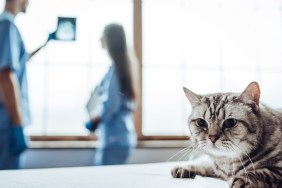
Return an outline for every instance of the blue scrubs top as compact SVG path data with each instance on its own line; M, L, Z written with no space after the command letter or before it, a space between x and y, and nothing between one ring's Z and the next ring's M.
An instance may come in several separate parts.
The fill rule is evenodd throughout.
M28 102L27 86L26 71L26 64L28 56L22 38L18 29L14 22L14 17L11 13L7 12L3 12L0 16L0 70L8 68L16 74L20 86L21 102L22 118L23 116L24 125L28 125L30 122L30 112ZM8 113L4 106L2 97L0 94L0 130L7 129L11 123L11 121Z
M136 105L135 101L129 100L121 93L118 79L114 64L109 68L109 69L102 81L99 88L99 94L104 95L103 99L102 108L100 115L101 119L101 122L99 126L100 135L100 139L101 148L121 147L128 148L135 147L137 139L134 126L133 113Z

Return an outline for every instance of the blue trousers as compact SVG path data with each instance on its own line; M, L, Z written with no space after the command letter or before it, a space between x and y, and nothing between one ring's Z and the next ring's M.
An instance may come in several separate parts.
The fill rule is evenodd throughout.
M112 165L125 164L129 156L132 149L129 147L108 147L104 148L98 148L96 151L94 161L94 165Z
M20 155L16 155L11 152L11 136L12 132L11 129L3 129L5 130L0 130L0 170L6 170L15 169L19 169L20 167Z

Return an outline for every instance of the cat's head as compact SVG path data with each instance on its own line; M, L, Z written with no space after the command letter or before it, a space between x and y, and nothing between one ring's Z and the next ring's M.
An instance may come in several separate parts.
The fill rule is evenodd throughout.
M184 91L192 107L192 111L188 121L192 139L197 147L203 151L215 157L223 156L233 158L242 156L248 154L257 144L260 132L260 125L258 117L259 115L259 104L260 92L259 85L255 82L251 82L242 93L219 93L204 95L198 95L185 88Z

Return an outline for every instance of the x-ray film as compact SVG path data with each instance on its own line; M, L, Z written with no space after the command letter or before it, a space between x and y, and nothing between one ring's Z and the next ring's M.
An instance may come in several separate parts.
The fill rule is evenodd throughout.
M55 34L55 38L56 40L67 41L75 41L76 39L76 18L64 17L58 17L58 22L57 29Z

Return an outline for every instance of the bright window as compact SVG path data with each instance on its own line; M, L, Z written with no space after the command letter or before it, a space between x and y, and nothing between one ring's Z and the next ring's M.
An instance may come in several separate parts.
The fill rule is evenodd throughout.
M186 99L182 89L183 85L193 91L202 94L222 91L241 92L250 82L255 80L259 82L262 92L261 100L273 107L282 107L282 87L277 87L282 81L281 71L282 67L282 28L281 1L267 0L197 0L193 1L179 0L143 0L143 125L142 130L145 135L186 135L188 131L186 123L190 110L190 105Z
M107 52L101 48L100 38L105 25L113 22L117 22L123 25L125 29L129 45L132 49L133 27L133 7L132 0L58 0L30 0L30 5L26 14L22 14L18 16L16 21L24 39L26 46L30 52L45 42L49 33L55 30L58 16L73 17L77 17L77 40L74 42L68 42L52 41L37 55L29 62L28 68L29 93L32 116L32 124L25 129L29 135L87 135L88 133L84 127L84 122L88 119L85 106L91 90L98 84L110 64L108 57Z

